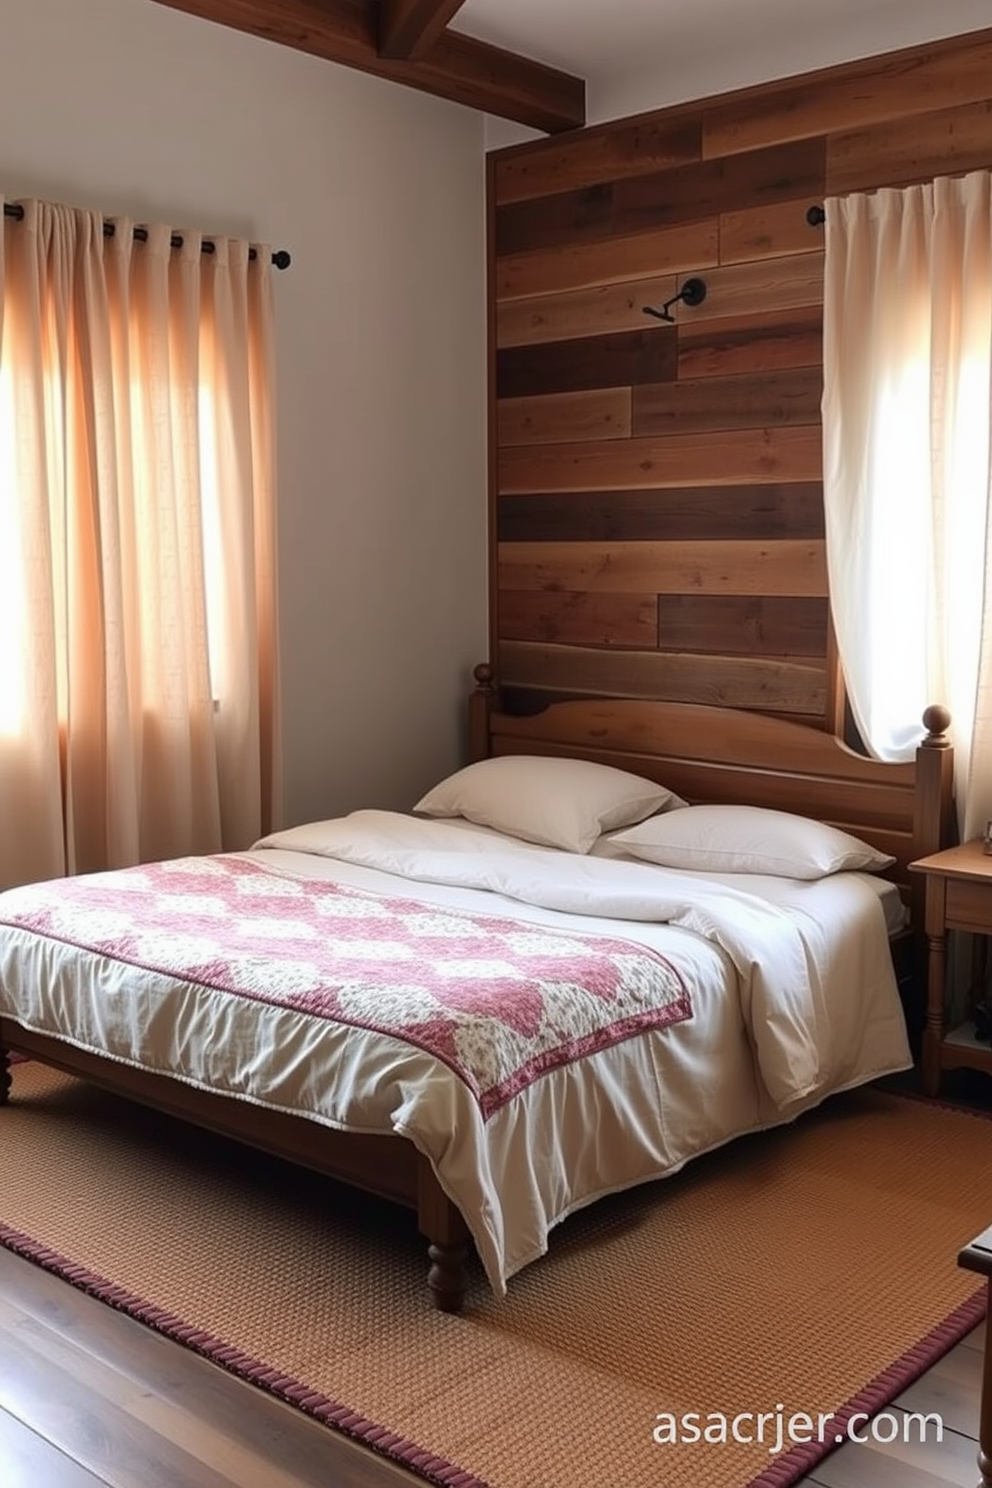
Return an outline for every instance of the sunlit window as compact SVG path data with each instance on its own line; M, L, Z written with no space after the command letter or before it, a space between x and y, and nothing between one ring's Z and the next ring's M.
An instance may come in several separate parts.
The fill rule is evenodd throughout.
M24 731L27 703L27 684L32 670L32 629L28 621L30 600L27 579L32 539L27 531L17 471L19 452L13 380L7 352L0 360L0 735L17 736ZM211 689L215 704L219 706L229 684L229 668L226 663L226 578L218 473L216 402L211 386L203 384L199 396L200 424L199 435L206 611ZM55 390L56 378L46 378L45 442L59 446L57 463L61 466L63 455L62 404ZM47 572L54 556L46 551L35 556ZM155 604L154 593L139 592L139 605ZM52 597L58 611L64 611L65 596L56 591ZM61 526L60 501L56 490L53 520ZM36 534L44 531L48 518L31 525ZM145 688L157 670L151 665L145 672ZM154 635L154 626L148 628L149 637Z
M275 729L274 466L271 436L271 264L246 242L212 239L209 247L158 222L133 233L89 210L33 200L18 214L4 215L0 263L0 823L0 885L246 845L264 832L277 796Z
M875 389L875 421L877 432L866 477L872 494L867 550L872 555L873 581L867 592L863 644L870 653L875 685L869 704L872 733L883 721L907 715L917 720L928 700L916 698L917 672L916 659L927 647L926 605L904 603L905 573L923 573L929 564L925 526L912 515L926 508L930 481L928 349Z

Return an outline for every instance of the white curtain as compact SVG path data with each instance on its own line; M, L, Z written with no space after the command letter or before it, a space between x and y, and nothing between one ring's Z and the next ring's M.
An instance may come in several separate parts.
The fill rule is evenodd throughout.
M922 733L921 714L929 703L943 703L951 710L960 829L966 838L978 835L992 814L992 575L990 411L992 407L992 175L983 171L922 185L827 200L824 323L824 491L828 567L833 621L853 714L865 743L880 759L907 759Z
M269 252L221 238L205 253L198 234L184 230L182 247L172 246L173 229L158 224L139 242L125 219L108 238L100 215L40 202L24 202L22 221L5 215L0 264L0 885L192 853L244 847L273 823L278 786L271 270Z

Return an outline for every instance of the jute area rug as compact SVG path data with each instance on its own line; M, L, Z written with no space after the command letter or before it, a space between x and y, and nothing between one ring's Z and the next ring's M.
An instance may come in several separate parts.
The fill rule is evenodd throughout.
M438 1315L426 1295L424 1247L408 1214L120 1102L32 1064L15 1065L12 1101L0 1111L0 1241L84 1285L154 1325L403 1461L432 1483L504 1488L786 1488L824 1454L818 1442L776 1446L770 1422L761 1441L734 1441L732 1418L841 1412L827 1439L842 1433L844 1410L880 1409L980 1319L983 1305L974 1278L956 1267L956 1253L989 1222L989 1198L977 1176L992 1171L992 1121L983 1116L870 1090L841 1097L789 1128L736 1142L661 1183L603 1200L556 1230L550 1255L515 1277L504 1302L492 1297L479 1271L462 1316ZM656 1441L653 1434L691 1436L690 1412L717 1441Z

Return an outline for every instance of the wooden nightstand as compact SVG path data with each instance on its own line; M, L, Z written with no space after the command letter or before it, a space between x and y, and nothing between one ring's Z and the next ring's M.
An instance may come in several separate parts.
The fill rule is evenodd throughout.
M923 1036L922 1071L924 1089L929 1096L937 1094L942 1070L967 1067L992 1073L992 1044L977 1041L970 1021L948 1032L945 1027L946 965L946 939L948 930L959 930L992 937L992 856L985 854L981 841L975 841L928 856L910 864L910 868L925 875L925 928L928 944L927 1018Z

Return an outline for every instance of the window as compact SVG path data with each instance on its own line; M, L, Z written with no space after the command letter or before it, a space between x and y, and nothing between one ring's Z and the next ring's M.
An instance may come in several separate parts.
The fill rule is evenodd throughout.
M21 222L6 218L0 328L0 743L0 807L34 800L32 819L48 817L57 798L60 842L50 830L44 871L53 874L249 844L269 826L276 789L275 571L270 255L221 239L209 255L191 233L175 248L170 227L156 225L139 243L126 223L108 238L99 215L27 202ZM21 860L13 841L0 848L0 883L39 875L36 851Z

